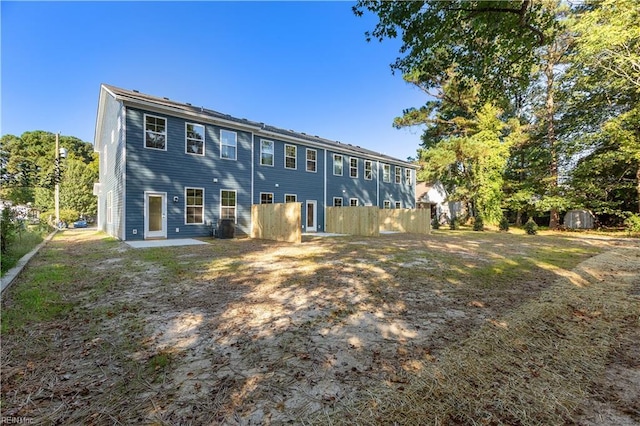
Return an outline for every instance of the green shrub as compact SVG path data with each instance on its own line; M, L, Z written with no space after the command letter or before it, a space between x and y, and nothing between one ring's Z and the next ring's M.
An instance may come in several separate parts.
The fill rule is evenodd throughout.
M474 231L484 231L484 222L482 216L477 216L474 221L473 228Z
M624 222L625 227L626 227L628 232L631 233L640 233L640 214L633 214L628 217Z
M16 233L18 230L13 210L8 206L5 205L2 211L0 221L0 242L1 246L0 251L3 255L6 253L11 243L15 238Z
M449 222L449 227L451 230L455 230L459 229L459 219L455 216L451 218Z
M436 230L440 228L440 223L437 217L434 217L431 222L432 229Z
M499 229L502 231L509 231L509 222L506 216L503 216L499 224Z
M79 214L77 211L70 209L61 209L59 212L60 220L69 224L74 222L79 219ZM46 223L55 223L55 211L47 211L42 213L41 213L39 217L41 222Z
M536 223L534 222L532 218L528 218L530 219L525 223L524 228L528 235L533 235L537 234L538 227Z

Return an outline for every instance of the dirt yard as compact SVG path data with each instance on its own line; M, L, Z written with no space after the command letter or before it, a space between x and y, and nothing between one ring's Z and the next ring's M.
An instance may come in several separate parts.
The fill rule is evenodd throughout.
M145 249L136 249L92 231L69 231L59 234L33 261L3 298L2 367L2 416L32 419L43 424L245 424L358 423L357 405L390 391L402 395L428 366L438 365L447 351L461 346L482 327L502 324L523 305L533 303L561 279L578 288L589 278L574 268L589 258L593 271L607 271L600 281L624 277L632 310L640 306L640 245L638 240L569 233L531 236L491 232L438 231L429 236L394 234L371 238L310 238L298 245L244 239L208 241L210 245ZM584 398L562 415L566 422L588 425L640 424L640 317L634 316L606 331L615 338L602 362L605 369L587 385ZM52 295L42 303L59 308L50 318L14 315L11 311L26 310L32 293ZM361 418L363 423L392 423L386 418ZM626 263L612 267L602 252Z

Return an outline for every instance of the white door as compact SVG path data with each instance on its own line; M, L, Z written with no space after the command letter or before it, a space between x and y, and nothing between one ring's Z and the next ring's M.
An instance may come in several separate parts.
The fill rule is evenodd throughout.
M145 233L144 238L167 238L166 199L166 193L161 193L145 192Z
M314 200L307 200L306 203L306 232L317 232L317 202Z

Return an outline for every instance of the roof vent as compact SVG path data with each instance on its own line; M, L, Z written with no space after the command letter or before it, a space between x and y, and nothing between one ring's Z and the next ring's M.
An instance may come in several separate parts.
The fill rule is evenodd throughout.
M319 138L319 136L317 135L314 136L317 138Z
M302 135L306 135L306 133L305 132L301 132Z
M192 106L192 104L190 103L186 103L186 105Z
M163 97L163 99L168 100L170 99L167 97Z
M139 93L139 91L135 89L133 89L133 92L138 93Z

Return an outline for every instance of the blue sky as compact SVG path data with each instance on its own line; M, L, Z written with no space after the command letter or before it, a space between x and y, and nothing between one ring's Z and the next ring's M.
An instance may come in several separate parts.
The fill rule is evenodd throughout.
M205 107L238 117L360 146L403 159L414 155L420 141L421 129L393 129L392 121L404 108L423 105L427 98L421 91L405 83L399 75L392 75L389 66L398 55L399 40L366 43L364 32L373 29L377 18L370 14L358 19L351 11L352 2L11 2L1 1L1 133L18 135L29 130L59 131L93 143L99 88L104 83Z

